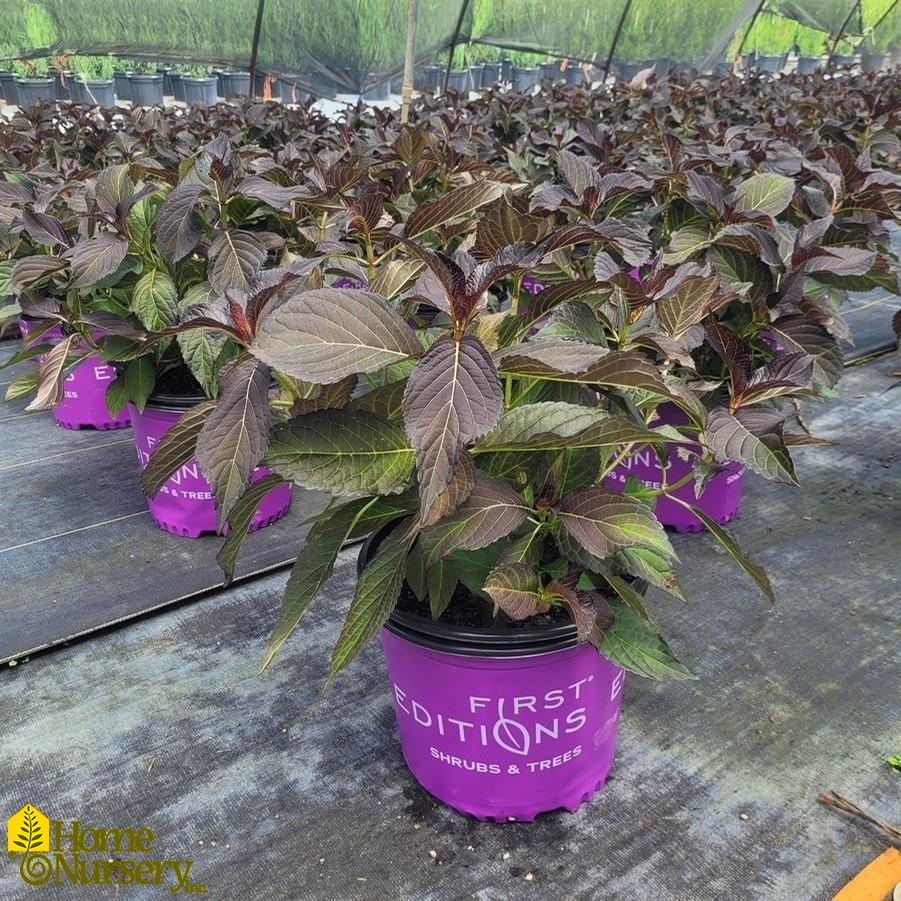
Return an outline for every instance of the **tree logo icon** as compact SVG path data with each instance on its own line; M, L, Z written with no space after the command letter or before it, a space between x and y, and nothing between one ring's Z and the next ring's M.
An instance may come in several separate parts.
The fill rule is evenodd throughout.
M49 819L29 803L8 819L7 838L8 852L25 853L50 850L50 826Z
M22 879L30 885L44 885L52 876L52 866L49 858L39 852L50 851L50 820L32 805L27 804L7 820L7 846L10 853L23 854L19 868Z

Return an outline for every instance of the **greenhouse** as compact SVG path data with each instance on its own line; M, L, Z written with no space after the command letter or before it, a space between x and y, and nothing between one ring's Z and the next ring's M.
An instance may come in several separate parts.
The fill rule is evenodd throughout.
M0 475L0 789L8 852L0 868L0 898L143 899L185 893L217 899L715 901L901 901L901 516L901 4L896 0L455 0L194 0L0 0Z

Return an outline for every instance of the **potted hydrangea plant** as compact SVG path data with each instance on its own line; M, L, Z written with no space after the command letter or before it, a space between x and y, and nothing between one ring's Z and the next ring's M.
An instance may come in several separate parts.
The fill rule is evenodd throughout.
M521 290L525 274L556 254L624 273L648 256L649 240L638 225L613 219L558 224L516 210L504 185L485 180L466 185L421 205L393 229L376 200L352 231L364 246L359 266L349 262L347 244L334 262L318 260L327 271L354 273L362 289L325 286L313 271L275 271L251 285L238 310L199 309L176 329L223 329L242 338L247 357L246 380L276 373L308 389L289 417L260 437L256 458L299 485L331 492L336 499L314 523L291 576L267 656L269 661L318 594L345 542L376 532L361 555L358 585L331 659L333 677L377 634L384 647L403 749L412 772L427 789L456 809L488 819L527 819L558 806L574 809L603 784L613 758L624 670L657 677L691 678L689 671L673 656L643 600L644 582L680 596L673 549L650 504L647 490L631 483L621 495L603 483L631 447L641 444L664 451L685 436L670 427L650 429L643 415L661 403L674 403L699 431L706 426L706 411L694 390L671 379L665 356L618 344L601 315L573 318L572 299L597 293L598 281L583 278L534 295ZM435 245L434 228L463 215L473 229L470 248L450 255ZM742 554L730 536L713 523L714 534L768 596L772 593L765 574ZM256 419L233 409L230 424Z

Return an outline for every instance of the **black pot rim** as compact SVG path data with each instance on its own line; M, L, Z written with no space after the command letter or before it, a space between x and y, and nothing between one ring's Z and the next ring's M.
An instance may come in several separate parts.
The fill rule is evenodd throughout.
M205 396L200 394L180 394L165 392L157 392L155 391L150 394L145 403L145 407L150 407L155 409L183 411L189 409L206 400Z
M455 655L479 658L506 658L535 656L575 647L579 644L575 624L563 623L546 626L505 629L477 629L451 625L394 608L384 626L386 630L421 647ZM391 523L371 533L360 548L357 565L358 574L393 524ZM636 588L643 592L647 584L636 580Z

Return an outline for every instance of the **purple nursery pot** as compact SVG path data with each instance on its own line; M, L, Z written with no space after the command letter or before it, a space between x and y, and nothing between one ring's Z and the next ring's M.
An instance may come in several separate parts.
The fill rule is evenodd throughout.
M53 419L62 427L75 430L85 428L104 430L124 428L130 426L130 418L125 410L113 417L106 406L106 392L116 377L115 369L95 354L91 354L74 367L64 380L64 397L52 410ZM59 326L55 326L41 336L41 340L54 343L62 338L63 333ZM23 339L33 330L35 321L20 317L19 326Z
M625 672L588 645L577 645L572 624L498 631L463 629L395 610L381 634L402 749L411 773L426 790L453 809L480 819L531 821L540 813L564 807L573 812L603 786L613 762Z
M733 519L739 509L745 469L741 463L729 462L706 485L698 499L695 495L694 481L689 481L674 492L675 496L696 506L720 525ZM633 476L654 489L661 486L661 464L654 451L649 448L644 448L634 453L613 470L606 483L612 490L623 490L628 477ZM659 522L679 532L698 532L704 530L704 525L696 515L668 497L662 496L657 499L654 512ZM681 447L700 454L701 448L697 443L671 444L666 469L667 483L671 484L690 474L693 468L692 460L681 460L676 450ZM663 404L658 409L658 418L653 425L681 425L687 422L687 416L674 404Z
M196 538L203 534L215 534L217 530L217 512L211 486L200 470L196 460L191 459L169 478L154 497L148 499L148 506L154 522L162 529L183 537ZM130 405L135 442L140 468L145 468L154 449L169 429L197 399L174 398L155 402L152 397L142 412ZM291 484L285 483L272 489L263 497L252 518L250 526L251 531L267 526L285 515L291 503ZM272 471L264 467L256 467L251 480L256 481Z

